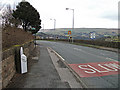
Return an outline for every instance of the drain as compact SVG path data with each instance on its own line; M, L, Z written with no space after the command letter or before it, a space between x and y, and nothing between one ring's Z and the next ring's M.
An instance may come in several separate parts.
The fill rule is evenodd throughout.
M67 68L65 64L60 60L58 61L57 62L60 68Z

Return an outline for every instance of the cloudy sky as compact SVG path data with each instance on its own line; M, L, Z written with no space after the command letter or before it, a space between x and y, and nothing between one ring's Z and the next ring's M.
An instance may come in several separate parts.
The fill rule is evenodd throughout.
M42 22L42 28L44 23L44 29L50 29L54 28L54 20L49 20L52 19L56 19L56 28L72 28L72 10L67 10L64 8L70 8L75 10L75 23L74 27L77 28L111 28L117 28L118 26L118 4L119 0L25 0L31 3L36 9L37 9L40 14ZM3 4L12 4L10 5L16 4L23 0L0 0L0 3Z

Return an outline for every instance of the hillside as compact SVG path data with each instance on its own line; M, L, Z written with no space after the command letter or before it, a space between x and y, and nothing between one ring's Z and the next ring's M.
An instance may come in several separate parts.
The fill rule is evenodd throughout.
M81 33L79 32L84 33L88 33L93 31L98 32L116 32L117 34L118 30L117 29L113 29L101 28L74 28L73 34L74 33ZM55 28L55 32L53 29L44 29L45 34L46 33L51 33L49 34L55 33L55 34L68 33L66 32L73 29L71 28L57 28L56 30ZM42 31L42 30L41 29L41 31Z
M102 28L74 28L74 30L72 32L72 36L76 39L91 39L89 37L90 33L89 35L90 32L95 32L96 36L96 39L103 37L110 36L114 36L118 35L118 30L113 28L114 29ZM73 29L71 28L58 28L54 30L52 29L45 29L40 31L46 33L44 34L49 34L50 35L51 34L56 35L67 36L68 35L68 31Z
M13 27L5 27L7 28L3 29L2 34L2 48L3 50L11 47L14 45L17 45L22 44L31 40L34 39L33 35L27 32L26 32L22 29L17 28Z

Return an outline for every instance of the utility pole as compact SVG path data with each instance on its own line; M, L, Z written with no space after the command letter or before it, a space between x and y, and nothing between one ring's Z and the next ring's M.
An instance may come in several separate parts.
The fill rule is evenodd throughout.
M51 19L49 20L54 20L54 32L55 32L56 24L56 19ZM54 41L55 39L55 33L54 34Z

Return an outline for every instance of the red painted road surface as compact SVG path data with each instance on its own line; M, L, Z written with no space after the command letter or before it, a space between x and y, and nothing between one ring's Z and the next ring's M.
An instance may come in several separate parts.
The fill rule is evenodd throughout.
M111 61L109 62L104 62L90 63L75 64L69 64L70 67L81 77L96 77L109 75L118 74L118 72L120 69L120 63L117 62L119 61Z

